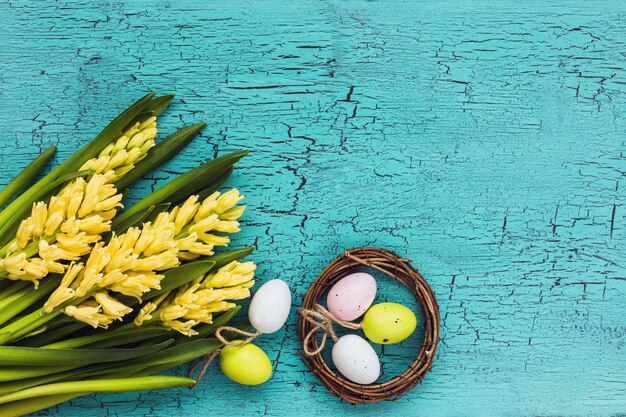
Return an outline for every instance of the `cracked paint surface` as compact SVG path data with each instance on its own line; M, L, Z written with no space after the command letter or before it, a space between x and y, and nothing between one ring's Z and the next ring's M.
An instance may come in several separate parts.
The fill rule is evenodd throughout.
M228 183L245 193L249 207L237 244L255 244L260 280L279 278L290 283L296 303L286 330L258 340L273 361L274 376L261 387L238 387L213 368L197 388L148 393L90 395L37 414L53 416L147 416L266 415L354 416L381 413L399 416L447 416L616 415L626 412L626 267L625 189L626 27L618 2L605 2L599 7L580 1L558 6L535 2L413 3L356 1L233 3L212 2L93 1L36 3L21 0L0 2L0 115L3 121L0 157L0 181L4 184L47 146L58 144L57 162L98 132L118 111L149 90L178 94L170 110L159 120L163 135L183 125L206 120L208 127L179 157L143 181L131 192L131 201L208 158L238 149L252 149ZM434 288L441 306L442 337L433 370L419 387L395 402L353 407L334 399L299 360L295 310L310 281L343 249L368 245L386 247L412 259ZM387 377L398 371L420 343L417 336L385 349L382 370ZM405 293L381 279L380 301L411 300Z

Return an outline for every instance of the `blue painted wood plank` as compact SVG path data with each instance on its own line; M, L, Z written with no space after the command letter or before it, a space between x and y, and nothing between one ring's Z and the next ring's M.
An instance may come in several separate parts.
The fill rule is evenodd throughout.
M62 416L286 415L343 416L383 413L399 416L526 415L613 415L626 412L626 373L624 303L626 296L626 216L625 195L626 23L620 14L623 3L457 2L436 3L359 1L232 3L212 2L94 1L37 3L20 0L0 3L0 116L1 120L0 181L4 184L37 153L52 143L59 146L57 161L70 155L77 145L92 137L117 111L149 89L178 96L159 126L165 135L181 125L204 121L209 123L203 134L170 165L143 182L132 194L139 197L172 176L217 154L239 149L253 149L229 184L243 190L250 208L237 244L255 243L260 280L280 278L291 283L297 302L317 273L344 248L365 245L385 246L411 258L432 284L442 307L442 339L432 374L410 394L394 402L352 407L331 397L299 361L295 313L284 332L258 340L274 362L274 377L262 387L240 387L213 370L196 390L88 396L54 408L41 415ZM411 340L384 356L390 374L419 341ZM380 293L385 300L406 297L387 284Z

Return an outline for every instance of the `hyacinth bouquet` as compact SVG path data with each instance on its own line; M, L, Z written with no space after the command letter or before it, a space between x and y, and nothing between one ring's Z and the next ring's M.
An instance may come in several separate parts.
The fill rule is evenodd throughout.
M173 157L199 133L205 124L185 127L156 144L158 118L174 97L149 94L128 108L82 149L20 194L22 190L36 178L54 154L54 147L45 151L0 193L0 287L0 416L22 415L92 392L114 392L168 388L195 384L192 378L156 374L213 352L221 346L212 336L216 328L228 322L239 309L235 301L249 298L255 269L254 263L240 261L252 248L227 250L229 235L239 231L239 219L245 208L238 190L217 191L247 151L223 155L181 175L128 208L125 202L128 186Z

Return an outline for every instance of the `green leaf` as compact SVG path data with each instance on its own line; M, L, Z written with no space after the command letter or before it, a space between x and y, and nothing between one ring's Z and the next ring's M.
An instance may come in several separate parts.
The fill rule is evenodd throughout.
M240 159L248 153L248 151L244 151L229 154L207 162L196 168L175 178L164 186L147 196L126 211L116 217L113 222L114 227L128 218L144 210L152 205L156 205L165 202L177 201L184 198L198 190L234 165Z
M168 328L160 327L136 327L122 328L100 332L90 335L65 340L42 347L48 349L52 348L57 349L71 349L83 346L96 345L92 347L99 349L129 344L158 336L168 333Z
M158 353L131 361L117 363L95 364L72 369L51 366L40 372L40 376L0 383L0 394L8 393L39 385L66 380L77 379L97 378L136 374L147 375L180 365L213 352L221 347L221 343L212 338L204 338L200 339L196 336L192 338L185 338L179 341L176 346L165 349ZM226 324L239 309L238 307L219 316L213 325L218 326ZM21 375L16 373L11 376L15 379ZM35 371L30 367L31 375L35 375Z
M167 211L171 205L171 203L167 202L169 203L164 203L158 204L150 214L145 220L145 221L154 222L160 213Z
M132 366L137 367L155 366L173 363L184 363L212 352L221 347L221 342L212 338L204 338L200 339L194 338L185 338L175 345L158 353L133 361Z
M206 187L196 192L199 198L199 201L202 201L211 195L220 188L223 183L228 179L234 170L234 167L231 167L225 171L213 180L206 184ZM179 205L183 203L186 199L186 197L178 201L173 205Z
M170 201L177 201L186 199L190 195L202 189L208 184L210 184L218 178L225 172L232 168L232 166L250 152L248 151L241 151L222 156L206 163L197 168L197 172L184 180L181 187L173 190L174 192L171 196Z
M248 247L244 248L236 249L232 250L223 252L203 259L210 260L215 262L214 268L218 269L228 264L233 261L235 261L245 257L254 251L254 247Z
M169 94L170 95L165 95L154 98L142 111L136 118L133 122L138 121L140 122L154 116L158 117L164 110L168 107L175 95Z
M124 221L117 224L111 231L119 235L127 231L131 227L135 226L143 222L151 213L154 210L155 206L150 206L145 211L139 212L134 215L127 217ZM108 236L103 236L103 237L106 242Z
M157 117L161 115L164 110L168 107L175 96L174 94L165 94L167 95L160 96L152 100L150 104L146 108L144 111L149 111L153 115Z
M20 365L30 366L69 365L74 365L78 366L86 364L122 361L133 359L152 354L161 350L172 344L172 340L150 347L123 349L52 349L31 347L15 346L0 346L0 365L9 365L13 366Z
M1 322L3 317L6 310L8 308L15 303L15 302L29 293L34 291L31 283L31 288L26 288L18 292L11 295L0 300L0 320ZM10 316L6 318L5 317L4 322L5 322L11 319L14 316Z
M51 146L34 160L11 181L0 193L0 207L4 206L7 203L22 189L35 177L43 170L56 151L56 146Z
M213 352L221 347L221 343L215 339L210 338L202 339L194 339L185 338L184 343L174 346L156 354L130 362L110 364L96 365L82 368L79 370L69 371L59 375L60 378L85 378L109 376L121 373L132 374L147 368L158 367L165 369L179 365ZM47 380L42 379L39 383L46 383L61 380L52 374Z
M84 323L76 321L72 323L64 323L59 327L47 331L43 334L33 338L28 338L20 341L18 345L23 346L37 347L51 344L57 341L66 339L67 337L76 332L88 326Z
M205 274L211 270L216 263L207 259L202 261L190 262L169 270L165 272L160 284L161 288L160 290L152 290L143 297L144 301L152 299L168 291L170 291L188 283Z
M72 172L66 173L60 176L54 181L42 189L41 196L42 194L42 199L38 200L39 202L48 197L66 183L71 180L77 177L86 176L94 172L90 170L81 170L83 171Z
M157 375L159 376L151 376L114 379L85 380L64 382L42 385L22 390L2 396L0 396L0 404L4 404L15 401L46 396L62 394L66 395L90 392L122 392L148 390L163 389L192 385L195 384L195 380L185 377Z
M137 163L134 169L119 180L115 185L120 188L126 187L171 159L192 140L199 134L206 124L204 123L199 123L181 129L160 142L150 150L146 158Z

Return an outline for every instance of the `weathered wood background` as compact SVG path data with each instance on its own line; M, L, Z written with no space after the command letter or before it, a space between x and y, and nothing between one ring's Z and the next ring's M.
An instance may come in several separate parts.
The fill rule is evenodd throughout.
M626 118L626 23L621 2L572 2L549 5L537 2L370 2L362 1L286 2L130 1L37 2L17 0L0 2L0 55L1 183L5 183L45 146L59 144L58 161L99 131L118 111L149 90L177 93L177 99L159 125L164 135L190 122L209 122L202 136L172 163L142 183L135 196L214 155L238 149L252 149L228 185L241 187L250 208L237 244L254 243L261 281L279 277L291 283L296 303L286 331L258 340L274 362L273 380L260 387L239 387L213 368L197 390L87 396L39 414L54 416L354 416L358 415L441 416L619 415L626 412L626 204ZM375 244L411 257L433 286L442 310L442 339L432 373L413 392L395 402L353 407L330 396L299 360L295 309L310 280L344 248ZM416 347L414 339L381 358L390 372ZM381 299L397 299L392 286L382 286Z

